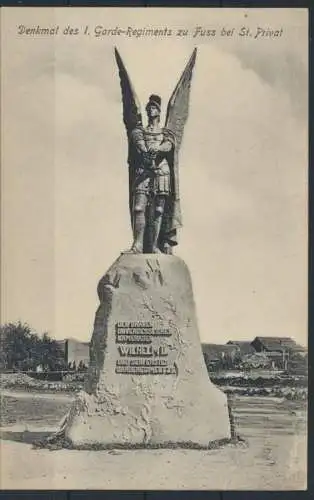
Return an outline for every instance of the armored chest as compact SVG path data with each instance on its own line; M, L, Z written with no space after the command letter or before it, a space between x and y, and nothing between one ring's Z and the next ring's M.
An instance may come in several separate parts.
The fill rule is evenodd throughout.
M162 132L153 132L145 131L144 136L145 143L147 148L149 148L152 144L156 144L158 147L163 141L164 137Z

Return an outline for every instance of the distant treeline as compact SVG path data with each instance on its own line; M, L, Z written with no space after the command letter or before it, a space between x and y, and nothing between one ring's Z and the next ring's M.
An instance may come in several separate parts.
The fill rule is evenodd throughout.
M13 323L8 323L0 326L0 369L5 370L36 371L40 366L42 370L56 371L67 369L63 352L57 341L51 338L47 332L40 334L34 331L27 323L19 322Z

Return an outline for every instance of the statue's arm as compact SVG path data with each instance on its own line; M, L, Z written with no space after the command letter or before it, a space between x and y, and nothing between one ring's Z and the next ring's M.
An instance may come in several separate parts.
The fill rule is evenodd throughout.
M152 145L151 151L157 153L167 153L171 151L174 147L174 142L170 135L166 132L164 132L164 137L162 142L158 145Z
M144 135L142 130L138 128L136 128L132 131L131 136L131 141L135 147L138 153L147 153L147 150L144 138Z
M160 144L159 148L159 152L170 152L172 150L173 146L173 145L170 140L166 139Z

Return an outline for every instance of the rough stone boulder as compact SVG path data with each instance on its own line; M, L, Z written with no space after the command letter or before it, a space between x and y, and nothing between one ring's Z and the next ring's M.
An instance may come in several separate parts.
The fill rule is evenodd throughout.
M97 286L100 303L96 314L90 350L90 366L85 390L79 394L67 417L64 430L66 439L76 447L109 446L151 446L188 445L206 448L211 442L230 438L230 426L226 395L211 383L204 362L198 329L190 275L186 264L178 257L160 254L121 254Z

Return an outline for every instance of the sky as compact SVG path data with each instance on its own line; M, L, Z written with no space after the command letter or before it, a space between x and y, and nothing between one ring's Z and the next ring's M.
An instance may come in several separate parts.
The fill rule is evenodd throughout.
M252 339L258 335L291 336L305 345L307 341L307 207L308 121L307 11L302 9L78 9L1 9L2 50L1 73L2 77L1 260L1 322L21 320L40 332L47 331L58 339L72 337L86 341L90 339L97 303L96 284L124 248L129 246L132 238L128 210L127 140L122 118L121 94L113 49L117 45L144 110L150 93L160 93L164 108L194 47L199 48L192 83L189 117L180 152L180 191L184 225L180 232L176 254L185 260L191 272L201 341L223 343L231 339ZM149 38L95 37L93 29L98 24L108 29L116 26L186 28L193 32L197 25L208 29L235 28L234 36ZM59 25L60 33L66 27L89 27L90 35L22 36L16 33L20 24L30 27ZM283 28L281 38L254 37L257 27L274 31ZM253 37L238 37L237 32L243 26L251 28Z

